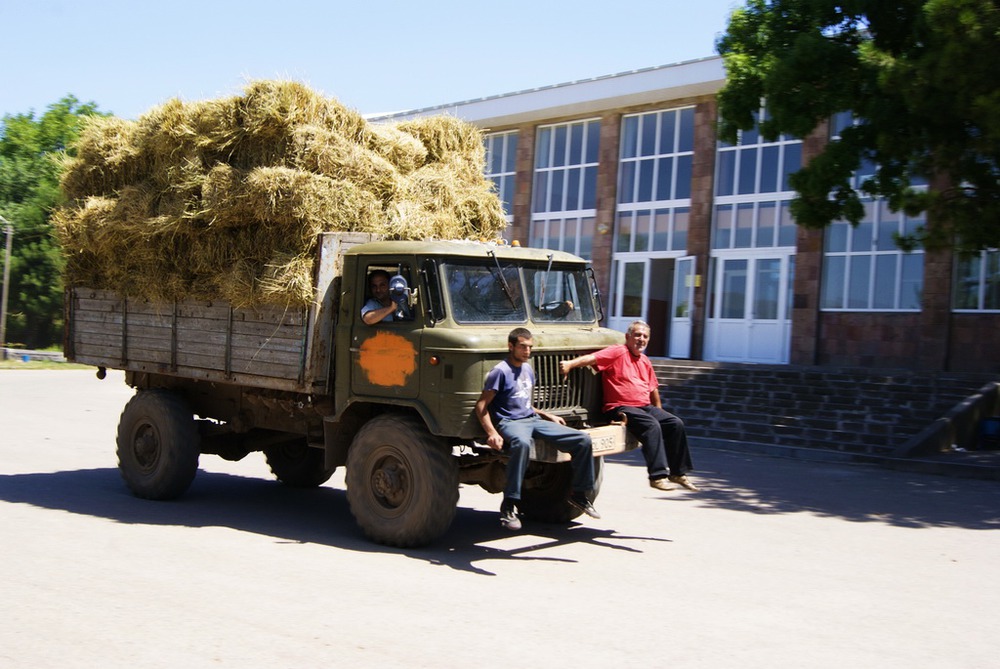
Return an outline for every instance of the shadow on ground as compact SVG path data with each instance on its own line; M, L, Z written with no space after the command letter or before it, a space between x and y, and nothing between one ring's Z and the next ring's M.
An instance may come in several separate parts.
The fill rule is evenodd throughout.
M364 537L352 518L344 490L327 487L306 490L290 488L274 481L201 470L186 495L173 501L150 501L133 497L123 485L117 469L103 468L47 473L0 475L0 501L25 504L107 519L120 523L196 527L227 527L271 537L280 542L308 543L364 552L394 552L458 570L489 575L494 573L476 564L489 560L571 561L563 558L535 554L542 550L580 541L616 551L641 552L641 542L668 540L654 537L631 537L609 530L589 527L576 523L565 525L526 523L515 548L489 546L490 542L513 537L496 523L496 513L459 507L449 532L430 546L417 549L400 549L376 545Z
M120 523L207 527L227 527L271 537L277 541L309 543L362 552L395 552L458 570L492 576L484 563L491 560L565 561L541 551L580 541L612 551L642 552L644 542L670 540L662 538L630 536L577 523L562 525L527 523L514 548L489 544L512 536L497 525L495 512L460 507L448 533L429 547L417 549L397 549L374 545L363 536L351 517L345 491L329 487L306 490L289 488L271 480L202 471L183 498L165 503L134 498L122 484L117 469L102 468L46 473L0 475L0 500L113 520ZM779 458L702 449L694 453L701 493L682 493L684 503L756 514L808 513L857 522L881 522L903 527L952 527L983 530L1000 529L1000 510L995 483L889 471L870 466L805 463ZM644 463L636 452L612 459L606 475L645 478ZM681 499L668 493L661 498L667 504Z
M698 502L704 506L760 514L808 513L857 522L881 522L902 527L950 527L985 530L1000 529L1000 485L994 481L967 479L886 469L875 465L819 462L704 448L692 448L692 455L695 467L692 477L702 489L697 495ZM626 466L630 476L646 476L645 464L638 450L606 459L612 463Z

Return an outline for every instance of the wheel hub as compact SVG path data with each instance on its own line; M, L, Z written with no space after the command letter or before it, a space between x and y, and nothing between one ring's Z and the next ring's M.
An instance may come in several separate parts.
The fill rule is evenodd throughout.
M406 493L405 482L405 474L398 462L392 461L386 461L373 471L371 479L372 489L376 495L392 506L397 506L402 503Z
M159 441L155 430L151 425L147 425L138 431L133 442L133 451L135 455L137 463L144 469L149 469L155 465L159 451Z

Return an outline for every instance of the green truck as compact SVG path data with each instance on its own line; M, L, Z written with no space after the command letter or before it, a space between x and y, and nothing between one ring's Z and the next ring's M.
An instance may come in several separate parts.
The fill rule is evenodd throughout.
M534 332L535 407L563 416L569 425L588 430L593 436L599 488L602 457L636 447L622 425L600 423L600 379L584 368L561 377L558 362L623 340L620 332L600 327L601 307L592 272L584 260L563 252L469 241L382 241L361 233L321 233L314 271L316 300L309 307L238 307L222 301L190 300L159 303L83 286L68 289L65 353L69 360L95 366L101 379L109 368L125 370L126 382L137 391L123 409L116 436L120 475L135 496L165 500L182 494L194 479L202 453L237 460L261 450L275 478L289 486L318 487L343 465L350 509L362 531L374 542L403 547L427 544L447 531L455 513L461 484L477 484L491 492L501 492L505 481L504 453L489 449L473 410L488 370L507 355L507 333L521 325ZM547 522L569 522L580 513L565 502L570 484L568 457L541 441L535 445L521 503L524 516ZM360 320L371 271L386 270L403 318L370 326Z

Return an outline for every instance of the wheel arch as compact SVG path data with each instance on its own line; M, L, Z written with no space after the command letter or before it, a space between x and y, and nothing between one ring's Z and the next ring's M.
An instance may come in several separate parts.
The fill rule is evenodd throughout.
M345 466L350 447L358 431L369 421L377 416L391 413L403 418L410 418L420 421L430 434L440 436L434 429L437 423L431 421L429 412L421 405L408 403L387 405L381 403L365 401L356 401L347 405L338 415L325 417L323 423L324 446L327 467Z

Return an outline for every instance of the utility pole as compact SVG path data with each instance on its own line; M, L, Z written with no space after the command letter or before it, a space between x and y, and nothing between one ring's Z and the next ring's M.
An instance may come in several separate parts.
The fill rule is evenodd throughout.
M3 277L2 301L0 301L0 346L3 350L2 358L6 359L7 355L6 348L6 328L7 310L9 290L10 270L12 250L13 228L11 224L1 215L0 220L4 225L4 230L6 237L6 248Z

